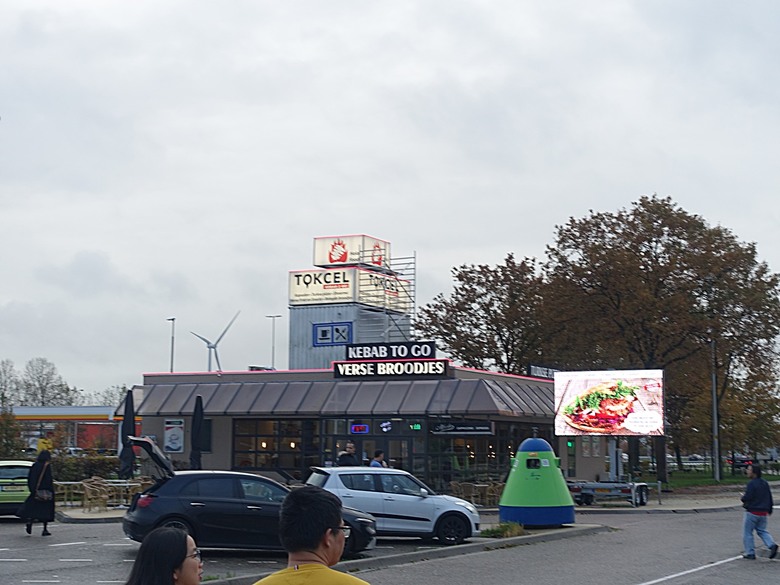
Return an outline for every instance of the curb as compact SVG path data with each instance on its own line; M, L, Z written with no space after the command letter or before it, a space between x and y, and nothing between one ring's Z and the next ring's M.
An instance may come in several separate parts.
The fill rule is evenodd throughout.
M356 574L365 571L376 570L399 565L490 551L542 542L553 541L610 531L614 529L600 525L574 525L566 525L560 529L556 529L537 534L499 539L473 537L470 543L407 553L371 558L340 562L334 569L345 573ZM260 579L276 571L269 571L249 576L235 577L226 579L209 581L209 585L252 585Z
M62 523L84 524L107 523L121 523L124 516L100 517L90 517L80 518L68 515L60 511L55 511L55 520Z

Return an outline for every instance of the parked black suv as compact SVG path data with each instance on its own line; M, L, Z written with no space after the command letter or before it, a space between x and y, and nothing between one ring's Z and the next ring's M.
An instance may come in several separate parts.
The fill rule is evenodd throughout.
M249 473L226 471L174 471L170 462L149 438L130 437L132 443L144 449L158 468L160 476L155 485L135 496L123 519L123 531L130 539L141 542L148 532L159 526L174 526L185 530L193 537L200 548L236 548L282 550L278 535L279 509L290 488L270 479ZM352 529L345 546L345 554L352 554L375 547L376 521L371 515L345 507L342 513L344 521Z

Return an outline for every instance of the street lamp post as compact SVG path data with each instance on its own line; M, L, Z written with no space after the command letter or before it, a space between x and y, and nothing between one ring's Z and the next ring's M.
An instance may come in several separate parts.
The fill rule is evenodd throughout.
M717 385L717 367L716 344L712 330L710 334L711 356L712 360L711 369L712 414L713 456L713 477L716 482L720 482L721 479L719 437L719 423L718 408Z
M170 372L173 373L174 369L174 354L175 332L175 323L176 317L171 317L166 320L171 322L171 338L170 361Z
M272 320L272 347L271 364L271 368L275 370L275 323L276 319L281 317L283 315L266 315L266 317Z

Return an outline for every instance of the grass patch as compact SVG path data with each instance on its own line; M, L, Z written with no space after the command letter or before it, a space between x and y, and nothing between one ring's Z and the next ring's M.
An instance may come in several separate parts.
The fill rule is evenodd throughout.
M722 476L720 482L717 482L713 479L711 471L689 471L681 472L677 471L676 467L670 467L669 471L671 471L668 484L663 484L663 489L677 489L724 485L745 485L750 480L747 476L740 473L733 475L727 470ZM657 483L656 475L652 474L646 474L635 479L635 481L641 481L653 485ZM780 481L780 476L765 473L761 476L771 483L776 481Z
M483 529L480 533L481 536L491 538L505 538L524 535L528 534L520 523L513 522L503 522L492 528Z

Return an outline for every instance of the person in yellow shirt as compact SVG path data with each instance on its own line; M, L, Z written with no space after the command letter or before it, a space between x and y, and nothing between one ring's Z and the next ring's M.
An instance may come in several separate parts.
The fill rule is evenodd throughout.
M288 554L288 566L256 582L255 585L369 585L366 581L330 568L340 561L350 528L344 524L341 511L342 507L340 499L332 493L315 486L306 486L291 490L281 505L279 528L280 541Z

